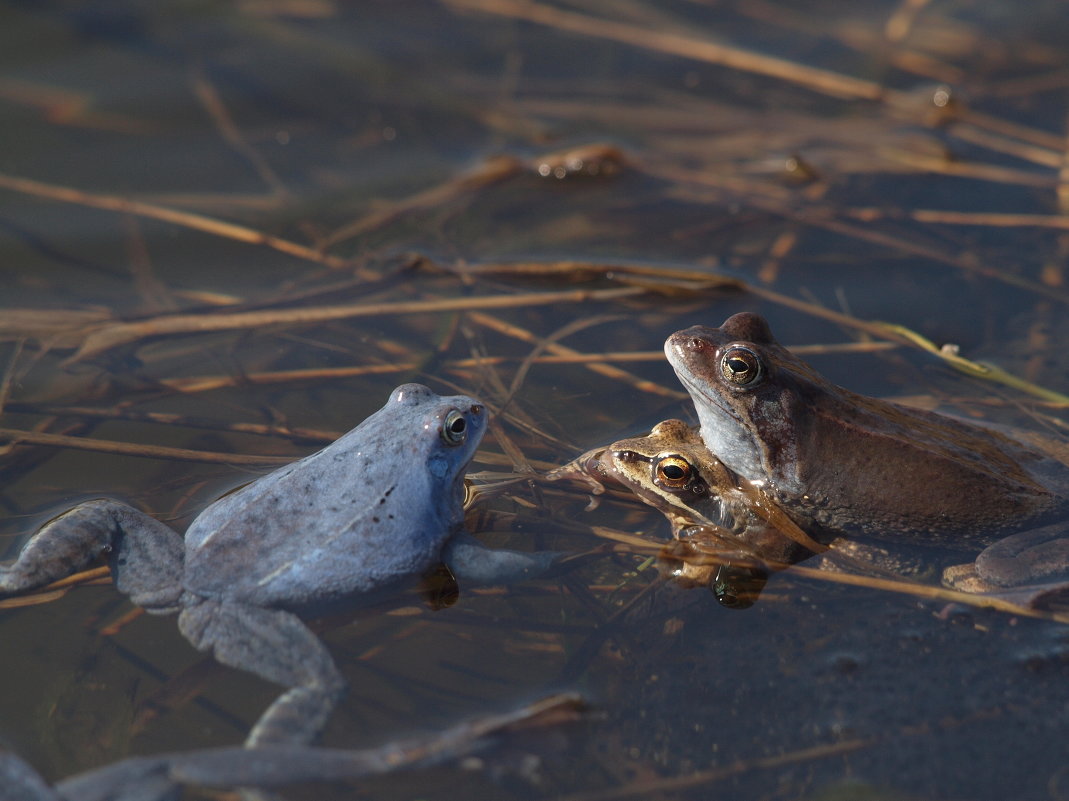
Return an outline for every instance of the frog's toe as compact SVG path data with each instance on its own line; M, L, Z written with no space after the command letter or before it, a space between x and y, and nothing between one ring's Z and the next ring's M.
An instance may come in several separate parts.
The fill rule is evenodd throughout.
M942 585L948 588L967 593L986 593L996 590L997 586L990 583L980 576L974 563L953 565L944 569L942 576Z

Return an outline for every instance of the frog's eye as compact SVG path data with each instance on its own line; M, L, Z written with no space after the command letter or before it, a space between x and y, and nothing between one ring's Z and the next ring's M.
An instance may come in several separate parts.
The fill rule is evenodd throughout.
M670 489L681 489L686 487L692 476L693 469L690 463L679 455L668 455L658 459L654 466L655 478L657 483Z
M752 385L758 381L762 374L762 366L759 356L748 348L741 346L733 346L726 349L720 360L720 369L725 380L732 384L739 386L747 386Z
M447 415L441 429L441 438L446 445L455 446L462 444L467 439L467 421L462 413L456 410L452 410Z

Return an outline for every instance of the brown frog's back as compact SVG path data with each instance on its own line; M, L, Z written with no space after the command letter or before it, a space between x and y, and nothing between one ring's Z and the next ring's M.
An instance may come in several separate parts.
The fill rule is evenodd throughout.
M907 407L842 391L831 403L825 395L820 405L812 404L806 414L796 416L800 452L820 446L829 458L801 463L797 479L809 491L800 498L780 498L794 515L803 515L822 528L837 532L857 532L876 537L938 543L990 542L1007 533L1053 521L1069 513L1064 487L1069 487L1069 467L1050 458L1050 453L1032 448L1030 441L932 412Z

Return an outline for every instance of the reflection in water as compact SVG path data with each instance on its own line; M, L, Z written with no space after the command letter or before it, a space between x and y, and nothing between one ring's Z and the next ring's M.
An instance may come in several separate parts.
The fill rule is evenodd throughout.
M704 587L709 589L720 604L728 608L743 609L750 607L756 602L768 579L769 571L764 565L739 565L726 560L722 552L705 548L703 544L692 539L681 539L668 542L659 555L659 566L679 585L685 587Z

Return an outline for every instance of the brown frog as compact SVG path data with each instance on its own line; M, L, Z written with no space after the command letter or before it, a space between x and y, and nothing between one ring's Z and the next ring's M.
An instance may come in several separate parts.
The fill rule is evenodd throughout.
M670 524L675 541L666 546L661 555L662 565L680 584L709 586L722 604L733 607L750 606L765 583L769 568L783 567L812 552L826 549L804 533L763 491L736 475L706 449L697 432L681 420L668 420L656 425L648 435L625 439L588 452L546 475L551 480L570 478L585 481L596 496L602 494L605 480L619 485L664 514Z
M576 478L585 481L595 495L602 494L606 480L619 484L665 515L677 539L684 531L702 526L721 533L727 546L743 552L750 552L769 562L792 562L801 554L826 550L797 526L762 490L733 472L707 449L696 431L681 420L672 419L657 424L648 435L624 439L607 446L593 449L547 475L549 479Z
M1069 446L1034 433L978 424L857 394L829 382L775 340L765 319L745 312L731 317L719 328L694 326L669 336L664 352L695 403L704 444L731 470L761 488L803 529L821 542L857 536L950 546L991 545L977 557L976 568L981 581L968 584L967 589L984 589L1069 578L1069 464Z
M815 541L797 526L761 488L734 473L706 448L696 429L679 420L668 420L656 425L648 435L623 439L608 446L593 449L546 475L552 480L568 478L585 481L595 496L603 493L605 480L618 484L667 517L675 540L661 552L662 565L679 584L709 586L722 604L734 607L746 607L755 600L770 570L781 568L815 553L827 552L818 565L823 568L884 575L904 569L914 571L916 567L881 549L836 541L829 547Z

